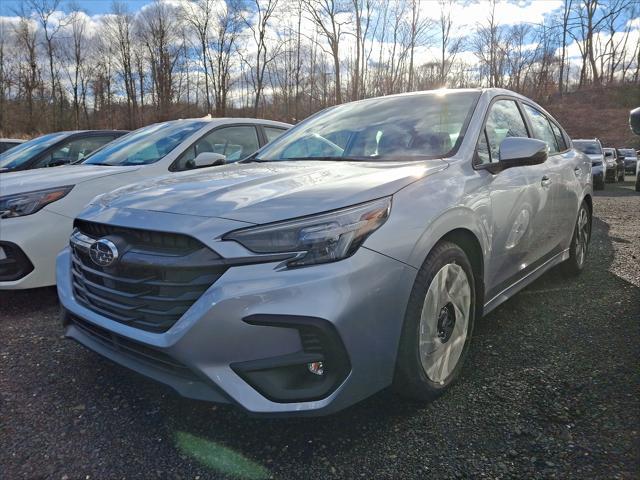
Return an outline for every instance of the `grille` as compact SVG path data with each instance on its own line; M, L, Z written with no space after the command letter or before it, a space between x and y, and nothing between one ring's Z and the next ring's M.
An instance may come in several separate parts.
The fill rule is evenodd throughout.
M70 316L68 321L85 334L109 349L134 357L138 360L175 375L192 380L197 378L189 368L168 355L155 349L128 339L74 316Z
M164 332L174 324L202 294L212 284L228 269L220 256L193 238L177 234L125 228L83 221L76 221L74 233L71 238L73 287L76 299L86 307L110 319L151 332ZM98 238L107 238L118 248L119 258L111 265L102 267L93 262L89 253L89 245Z

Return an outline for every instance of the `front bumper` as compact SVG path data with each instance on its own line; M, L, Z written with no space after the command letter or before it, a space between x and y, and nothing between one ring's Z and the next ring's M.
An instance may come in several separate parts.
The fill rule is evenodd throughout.
M593 184L596 185L600 185L604 183L605 177L604 168L601 166L596 166L592 167L592 176Z
M278 263L251 264L231 267L208 289L170 329L163 333L151 333L112 320L84 307L74 299L70 269L71 255L68 248L59 253L57 265L58 290L64 314L65 334L113 361L170 386L184 396L202 400L232 403L256 414L326 414L342 409L390 385L393 378L397 348L406 306L416 273L414 268L362 247L351 258L338 262L297 269L276 269ZM246 372L253 364L262 365L306 350L300 330L281 323L299 317L312 318L336 333L332 343L340 343L346 355L348 369L328 394L296 401L296 390L288 392L289 398L274 398ZM335 367L336 354L330 352L323 362L327 371ZM257 318L276 320L270 322L251 321Z
M56 255L68 244L69 236L72 230L73 219L43 209L35 214L21 217L0 220L0 245L5 242L14 246L13 248L20 252L16 257L21 257L21 261L32 268L23 268L18 275L10 280L0 280L0 290L25 289L55 285L55 269Z

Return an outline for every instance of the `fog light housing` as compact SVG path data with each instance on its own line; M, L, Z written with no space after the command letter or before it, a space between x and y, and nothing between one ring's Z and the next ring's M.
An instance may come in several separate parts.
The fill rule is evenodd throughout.
M262 359L234 363L229 366L248 384L266 398L272 401L281 403L311 401L325 398L338 388L346 378L351 369L349 358L343 343L333 324L326 320L314 317L281 315L253 315L243 319L247 324L259 326L294 329L298 331L302 349L296 352ZM330 365L330 369L323 368L325 360Z

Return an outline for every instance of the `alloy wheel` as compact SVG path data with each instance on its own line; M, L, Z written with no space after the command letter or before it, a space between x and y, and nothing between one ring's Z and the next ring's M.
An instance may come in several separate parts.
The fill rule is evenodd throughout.
M442 267L433 278L426 294L420 319L419 334L419 353L422 366L428 378L435 383L444 384L453 372L461 357L467 336L471 303L471 289L466 272L462 267L453 262Z
M583 265L585 261L589 244L590 230L590 225L588 213L585 207L581 207L577 222L576 249L576 260L579 266Z

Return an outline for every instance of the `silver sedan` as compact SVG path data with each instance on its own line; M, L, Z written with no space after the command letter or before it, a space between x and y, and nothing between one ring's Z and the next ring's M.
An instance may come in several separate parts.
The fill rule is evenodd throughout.
M557 264L568 274L577 274L585 267L591 231L592 191L591 160L573 148L571 139L551 115L531 100L505 89L427 91L365 100L332 107L304 121L241 163L145 182L98 197L76 220L70 246L58 256L57 274L67 336L114 361L168 385L187 397L234 404L257 414L324 414L340 410L390 385L410 399L431 400L445 392L459 377L472 337L475 322Z

